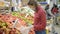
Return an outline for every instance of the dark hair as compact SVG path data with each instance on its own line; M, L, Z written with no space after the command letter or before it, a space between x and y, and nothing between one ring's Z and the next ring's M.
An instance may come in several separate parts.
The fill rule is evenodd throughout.
M55 5L56 8L59 6Z
M38 4L37 1L33 0L30 0L28 3L28 5L35 6L36 11L37 9Z
M52 4L54 5L52 6L57 8L58 6L56 4Z
M46 5L49 6L49 4Z

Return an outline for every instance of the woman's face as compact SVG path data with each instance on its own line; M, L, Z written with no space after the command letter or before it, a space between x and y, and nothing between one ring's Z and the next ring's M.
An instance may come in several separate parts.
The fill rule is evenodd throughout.
M33 6L29 5L29 7L33 10L35 10L35 6Z

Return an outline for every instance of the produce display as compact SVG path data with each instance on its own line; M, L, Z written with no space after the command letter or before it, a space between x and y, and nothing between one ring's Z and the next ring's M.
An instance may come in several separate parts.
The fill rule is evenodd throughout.
M20 11L20 13L26 14L27 16L27 14L33 16L34 16L34 11L28 6L24 6L26 7L22 7Z
M27 18L24 18L23 15L21 17L20 14L18 12L16 13L16 12L12 12L13 14L0 14L0 23L2 23L2 24L0 24L2 26L4 27L5 31L9 31L9 33L6 34L15 34L16 31L15 30L17 30L18 34L20 34L20 32L18 28L20 28L21 26L27 27L30 24L32 25L32 22L29 21L29 19L28 20L26 20ZM32 29L31 32L29 32L29 34L33 34L34 32ZM16 22L16 25L15 22L18 19L18 21ZM24 20L24 19L26 19ZM15 24L15 25L14 24ZM7 27L6 26L7 26Z
M27 23L32 25L33 23L33 17L29 15L27 15L29 16L25 18L25 14L21 14L17 12L12 12L12 15L18 17L22 19Z
M12 9L9 7L9 5L11 3L8 2L5 4L5 1L4 2L0 1L0 9L1 11L0 11L0 34L35 34L35 32L34 32L33 24L34 22L33 21L34 21L34 11L32 9L29 8L29 6L24 6L24 7L18 7L19 9L17 11L15 10L13 12L10 12L10 10L9 9ZM52 25L54 20L53 18L49 20L47 20L47 26L46 26L46 34L49 34L49 32L52 30ZM57 17L57 20L60 27L60 16ZM11 7L14 7L17 8L17 6L16 7L15 6L11 6ZM13 2L14 4L13 5L15 5L15 3ZM2 13L4 13L3 15ZM59 15L60 15L60 12ZM8 4L6 5L6 4ZM5 10L7 10L5 11ZM5 14L5 13L7 13ZM2 9L2 10L1 9Z
M33 24L33 18L34 18L31 14L33 14L30 12L30 10L28 10L28 12L25 12L25 10L21 10L21 12L12 12L8 14L0 14L0 22L1 24L0 24L0 27L2 32L0 32L0 33L5 32L5 34L23 34L21 31L23 31L24 32L24 30L28 32L24 33L24 34L36 34L34 33L34 29L32 28L33 27L32 24ZM2 31L3 29L4 31ZM23 11L24 11L24 14ZM22 26L24 26L22 27ZM25 28L25 29L24 28ZM24 29L24 30L23 29ZM26 30L27 29L27 30ZM8 33L7 33L8 32Z
M33 28L29 29L30 28L31 25L33 24L33 19L34 17L29 14L27 17L25 17L26 16L26 14L23 14L19 12L11 12L11 14L0 14L0 31L2 31L2 32L0 32L2 34L2 32L5 32L6 34L22 34L21 29L27 28L27 30L24 31L30 31L28 32L29 34L36 34L34 33L34 29ZM49 28L48 29L46 29L46 31L48 34ZM50 22L52 23L51 21L47 21L48 25ZM21 28L22 25L24 28ZM22 30L23 32L24 30ZM6 33L7 31L8 33ZM28 27L30 27L28 28ZM21 28L21 29L20 28ZM29 29L29 30L28 29ZM3 30L4 30L4 31ZM26 32L27 33L27 32Z
M20 33L17 29L13 28L9 28L6 22L4 22L0 20L0 34L4 34L2 33L7 34L20 34ZM14 29L15 29L15 30L14 31Z

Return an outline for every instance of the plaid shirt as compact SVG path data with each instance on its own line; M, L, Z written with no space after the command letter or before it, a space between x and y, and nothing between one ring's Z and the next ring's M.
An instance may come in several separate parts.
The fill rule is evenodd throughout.
M42 6L38 6L37 8L37 12L35 12L34 21L34 30L39 31L44 30L46 26L46 15L45 10L42 10L44 9L40 7Z

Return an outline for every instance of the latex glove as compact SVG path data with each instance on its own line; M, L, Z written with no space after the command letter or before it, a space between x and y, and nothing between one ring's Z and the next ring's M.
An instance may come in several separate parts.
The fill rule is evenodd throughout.
M31 27L27 27L21 26L20 29L21 34L28 34L31 29Z
M29 25L31 26L25 26L27 27L23 26L19 27L21 28L17 28L21 33L22 34L28 34L29 32L33 27L33 25Z
M30 28L33 28L35 26L31 25Z

